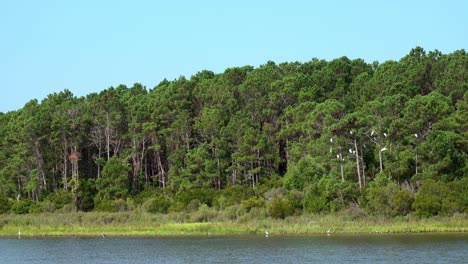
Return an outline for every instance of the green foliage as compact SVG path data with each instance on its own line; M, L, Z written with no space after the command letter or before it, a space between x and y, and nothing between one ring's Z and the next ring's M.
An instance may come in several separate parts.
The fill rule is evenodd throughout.
M417 215L423 217L428 217L436 215L452 215L455 213L467 212L467 206L466 191L468 188L468 181L465 177L464 179L448 183L428 179L423 182L419 191L416 195L413 207Z
M366 212L372 215L381 215L388 216L392 215L392 210L391 201L393 196L399 191L395 183L389 181L383 174L379 174L366 191L365 200L366 200L365 204Z
M64 206L68 204L72 204L72 194L63 190L59 190L56 192L52 193L47 196L46 201L49 201L55 205L53 206L57 209L60 209L64 207Z
M404 216L410 213L411 211L414 200L413 194L408 190L406 189L401 189L392 196L390 203L390 205L392 209L391 215L394 216Z
M241 208L245 210L246 212L250 212L252 208L260 207L264 207L265 205L265 201L263 198L259 197L252 197L250 198L242 201L241 204Z
M20 199L22 200L15 201L12 206L11 209L12 212L16 214L25 214L30 213L30 210L33 205L33 201L28 199Z
M268 215L274 218L284 219L288 216L293 215L294 211L294 209L291 205L286 199L280 198L275 198L271 203L268 208Z
M144 212L155 213L163 213L163 214L167 213L171 205L171 201L163 196L164 195L158 195L150 198L145 201L141 206L141 207Z
M189 205L193 201L197 201L201 204L205 204L209 206L213 206L213 201L215 197L215 191L212 189L207 189L195 188L197 189L193 189L185 190L180 192L175 195L174 200L181 203L185 205Z
M304 187L317 181L324 175L324 170L322 166L310 156L306 156L301 159L295 164L291 164L288 169L288 171L284 178L286 188L302 190L305 188Z
M304 190L303 207L306 212L315 213L326 211L330 208L329 207L326 195L320 190L320 186L317 184L313 184L311 185L310 185Z
M128 192L128 172L129 170L128 166L117 157L111 157L107 162L103 169L102 173L102 177L96 180L97 197L100 199L115 199L122 198L126 196Z
M11 201L7 198L3 196L0 196L0 214L3 214L9 212L10 208L11 210L12 205Z
M151 90L136 82L132 87L121 85L82 97L76 97L68 90L50 94L43 101L31 100L21 109L0 115L0 195L13 202L18 197L29 197L33 202L3 203L1 211L24 213L84 211L127 211L143 206L149 212L173 212L180 221L190 219L184 215L194 213L201 222L216 218L213 209L229 210L225 218L247 221L256 216L265 217L269 214L279 218L305 213L338 212L358 204L370 214L381 216L403 216L415 212L418 216L449 215L467 212L466 177L468 171L466 147L468 110L468 55L464 49L446 55L438 51L426 52L422 47L416 47L400 60L369 64L361 59L338 58L330 61L315 59L306 62L280 63L270 61L259 67L248 66L228 69L221 74L203 70L189 78L183 77L170 81L164 80ZM433 187L429 178L438 183Z

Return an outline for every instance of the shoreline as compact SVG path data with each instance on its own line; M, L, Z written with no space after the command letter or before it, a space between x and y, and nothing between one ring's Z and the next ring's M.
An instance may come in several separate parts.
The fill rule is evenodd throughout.
M281 220L268 218L231 221L223 221L217 220L202 222L176 220L181 215L162 215L133 212L111 213L100 213L94 212L90 213L76 212L78 213L11 215L0 215L0 237L18 237L18 231L21 230L21 237L93 237L114 237L155 237L226 236L243 236L247 235L264 236L266 230L273 236L288 235L327 235L327 229L331 230L330 234L380 234L431 233L466 233L468 229L468 218L465 214L449 217L437 217L419 219L410 217L400 218L367 217L359 219L349 219L345 216L331 215L314 215L291 217Z

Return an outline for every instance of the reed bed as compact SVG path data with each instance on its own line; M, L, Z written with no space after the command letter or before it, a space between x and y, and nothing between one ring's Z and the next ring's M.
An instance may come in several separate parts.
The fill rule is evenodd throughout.
M49 213L18 215L0 215L0 236L17 236L20 229L22 237L55 236L148 236L231 235L262 235L267 229L270 234L317 234L324 233L328 230L333 233L394 233L417 232L466 232L468 226L467 215L459 214L449 217L418 218L410 216L397 218L374 217L368 216L357 219L351 219L347 216L338 214L318 215L305 215L289 217L285 219L262 218L258 219L253 217L231 220L219 215L199 222L200 217L191 213L152 214L141 212L126 212L114 213L92 212L78 212L76 213Z

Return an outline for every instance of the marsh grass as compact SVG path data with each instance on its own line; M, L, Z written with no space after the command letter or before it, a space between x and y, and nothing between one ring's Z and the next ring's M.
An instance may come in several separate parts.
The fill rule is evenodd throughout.
M161 236L194 235L233 235L262 234L267 230L272 234L313 234L324 233L329 229L334 233L390 233L413 232L466 232L468 220L465 214L458 214L451 217L416 218L411 216L396 218L373 217L367 216L353 219L346 215L340 214L294 216L283 219L244 217L234 221L222 213L215 211L207 212L206 216L199 212L186 213L153 214L135 211L131 212L110 213L94 212L86 213L82 212L72 213L48 213L21 215L0 215L0 236L17 236L19 228L23 236L100 236L104 234L108 236Z

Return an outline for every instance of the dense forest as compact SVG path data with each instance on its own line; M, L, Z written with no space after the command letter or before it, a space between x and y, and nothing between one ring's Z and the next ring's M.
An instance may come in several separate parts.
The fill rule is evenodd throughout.
M41 101L32 100L19 110L0 114L0 213L15 213L143 210L150 213L195 211L203 207L218 210L235 210L238 214L255 210L264 212L275 219L305 213L324 213L354 209L366 214L393 217L410 214L422 217L466 213L468 209L467 146L468 133L468 55L464 49L448 54L416 47L398 61L367 63L363 60L343 57L329 61L314 58L306 62L277 63L270 61L256 68L249 66L230 68L219 74L204 69L189 78L181 77L172 81L164 80L151 90L138 83L130 87L121 85L82 97L75 96L68 90L51 94Z

